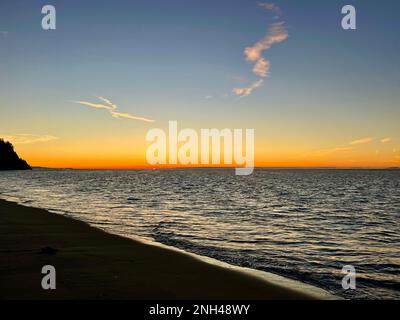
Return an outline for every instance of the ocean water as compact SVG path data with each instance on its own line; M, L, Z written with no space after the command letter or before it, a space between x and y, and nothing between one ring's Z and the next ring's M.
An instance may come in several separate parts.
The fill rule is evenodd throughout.
M320 287L340 296L351 299L400 299L400 171L380 170L279 170L257 169L253 175L239 177L230 169L129 170L51 170L40 169L32 171L0 172L0 197L30 206L46 208L56 213L68 215L110 232L129 237L137 237L162 243L233 264L271 272ZM357 271L356 290L343 290L341 283L343 275L341 270L344 265L353 265Z

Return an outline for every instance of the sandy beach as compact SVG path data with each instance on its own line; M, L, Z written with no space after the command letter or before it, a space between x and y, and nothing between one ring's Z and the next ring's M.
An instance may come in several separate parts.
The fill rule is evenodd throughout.
M248 274L202 261L187 254L143 243L104 232L79 221L43 210L19 205L11 202L0 200L0 299L306 299L323 298L283 285L278 285ZM43 290L41 286L41 268L45 265L53 265L57 272L57 290ZM50 247L58 250L56 254L41 253L43 247Z

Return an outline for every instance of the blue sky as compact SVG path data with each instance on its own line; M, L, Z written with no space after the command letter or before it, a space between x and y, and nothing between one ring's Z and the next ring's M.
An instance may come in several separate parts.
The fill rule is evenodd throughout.
M260 7L258 1L164 1L13 1L3 0L0 5L0 133L13 134L24 131L66 138L73 125L73 131L82 134L88 129L98 130L98 125L112 133L118 124L111 124L108 115L70 102L80 100L96 102L96 96L104 96L118 104L123 111L155 119L161 127L172 118L192 127L256 127L259 139L285 144L296 139L307 148L322 148L325 140L333 149L337 144L368 136L400 138L398 127L399 109L400 65L399 61L400 5L399 1L274 1L280 9L278 13ZM262 55L270 64L269 74L262 86L252 91L250 95L240 98L232 92L233 88L249 86L260 78L252 72L253 63L245 60L244 49L255 44L267 34L271 25L282 21L288 34L287 39L265 50ZM343 31L340 26L342 6L350 3L357 8L357 31ZM55 5L57 12L57 29L52 31L41 30L41 7L46 4ZM140 135L147 124L138 123L135 128L123 128L125 134Z

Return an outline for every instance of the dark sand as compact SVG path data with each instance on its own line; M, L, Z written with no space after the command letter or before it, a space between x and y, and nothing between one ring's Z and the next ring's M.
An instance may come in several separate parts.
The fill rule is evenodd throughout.
M264 281L242 272L228 269L204 262L186 254L109 234L78 221L40 209L27 207L0 200L0 299L310 299L310 295ZM57 290L43 290L41 286L41 269L46 264L53 265L56 269ZM40 254L41 248L49 246L59 250L56 255Z

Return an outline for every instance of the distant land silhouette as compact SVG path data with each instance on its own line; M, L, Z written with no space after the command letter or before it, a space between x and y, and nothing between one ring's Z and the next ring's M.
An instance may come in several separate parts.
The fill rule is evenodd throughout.
M20 158L14 150L14 149L13 145L9 142L5 141L2 139L0 139L0 170L30 170L31 168L29 164L24 160Z

